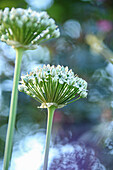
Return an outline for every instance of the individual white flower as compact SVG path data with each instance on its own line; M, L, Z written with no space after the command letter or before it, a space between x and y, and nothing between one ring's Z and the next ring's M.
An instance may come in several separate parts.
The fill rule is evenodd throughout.
M86 91L82 91L80 94L81 97L83 98L87 97L87 92Z
M21 77L20 85L19 86L19 90L31 96L41 103L42 103L41 107L45 108L51 106L49 105L53 105L57 108L62 107L81 98L83 98L87 97L87 82L81 78L74 74L72 70L68 70L68 67L64 67L59 65L57 67L48 65L44 65L41 69L41 67L37 67L37 69L29 74L22 76Z
M52 35L54 38L58 38L60 35L59 29L57 29L53 31Z

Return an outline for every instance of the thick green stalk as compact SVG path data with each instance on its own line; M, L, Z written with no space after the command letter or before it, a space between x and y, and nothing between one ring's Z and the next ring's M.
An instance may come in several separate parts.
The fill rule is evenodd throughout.
M4 161L3 170L8 170L10 160L11 156L12 148L13 136L15 124L16 114L17 103L18 97L18 85L20 72L21 66L21 62L23 53L23 49L19 48L20 49L16 49L16 57L15 68L14 75L13 86L11 98L10 110L9 117L8 125L7 134L5 148L4 157Z
M48 108L48 118L47 125L46 140L46 145L45 150L44 163L43 170L47 170L48 162L49 149L50 141L51 134L52 124L54 112L56 108L53 106L52 106Z

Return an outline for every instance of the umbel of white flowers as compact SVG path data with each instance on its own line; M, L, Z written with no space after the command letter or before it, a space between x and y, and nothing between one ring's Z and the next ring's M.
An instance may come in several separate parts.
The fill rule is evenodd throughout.
M12 47L17 48L21 47L25 49L33 49L37 48L37 45L42 42L48 40L52 38L56 38L60 36L60 34L59 30L56 25L54 19L50 18L47 12L39 12L33 11L30 9L26 9L16 8L18 9L12 8L10 11L9 8L5 8L4 11L0 10L0 39L5 42L9 45L14 46Z
M42 103L41 108L47 108L52 106L52 105L58 108L62 107L79 99L87 97L87 82L81 78L80 78L76 75L74 75L74 72L66 67L58 65L57 67L48 65L44 65L41 69L41 67L37 67L37 69L29 74L22 76L21 75L21 80L19 86L19 91L23 92L29 95L35 99L39 102Z

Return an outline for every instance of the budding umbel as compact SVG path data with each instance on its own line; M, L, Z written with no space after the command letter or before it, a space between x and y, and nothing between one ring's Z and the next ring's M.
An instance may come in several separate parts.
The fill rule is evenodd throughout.
M0 10L0 39L5 42L9 45L14 46L12 47L17 48L21 47L25 49L34 49L38 47L36 46L43 42L52 38L57 38L60 36L60 32L58 27L56 25L54 19L50 18L47 12L37 12L30 9L26 9L16 8L18 9L12 8L10 11L9 8L5 8L4 11Z
M87 97L87 82L81 78L80 78L76 75L74 75L74 72L66 67L58 65L57 67L48 65L44 65L43 67L37 67L37 69L29 74L21 76L21 80L19 86L19 90L29 95L35 99L39 102L42 103L41 107L43 108L47 108L53 105L57 108L59 108L63 107L71 102L72 102L81 98L83 98Z

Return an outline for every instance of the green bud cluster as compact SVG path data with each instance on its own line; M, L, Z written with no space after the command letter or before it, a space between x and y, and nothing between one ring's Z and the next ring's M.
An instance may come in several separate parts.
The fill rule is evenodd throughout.
M66 67L58 65L57 67L48 65L44 65L43 67L39 67L34 71L29 74L21 76L21 80L19 86L19 91L23 92L29 95L34 98L39 102L42 103L41 107L43 108L47 108L53 105L57 108L63 107L64 106L81 98L83 98L87 97L87 82L81 78L80 78L76 75L74 75L74 72Z
M54 19L50 18L48 14L45 12L39 12L33 11L30 9L26 9L16 8L18 9L12 8L10 11L9 8L5 8L4 11L0 10L0 37L1 41L3 41L12 46L15 48L23 47L25 49L33 49L37 48L37 45L43 42L52 38L58 38L60 35L59 29L56 25Z

